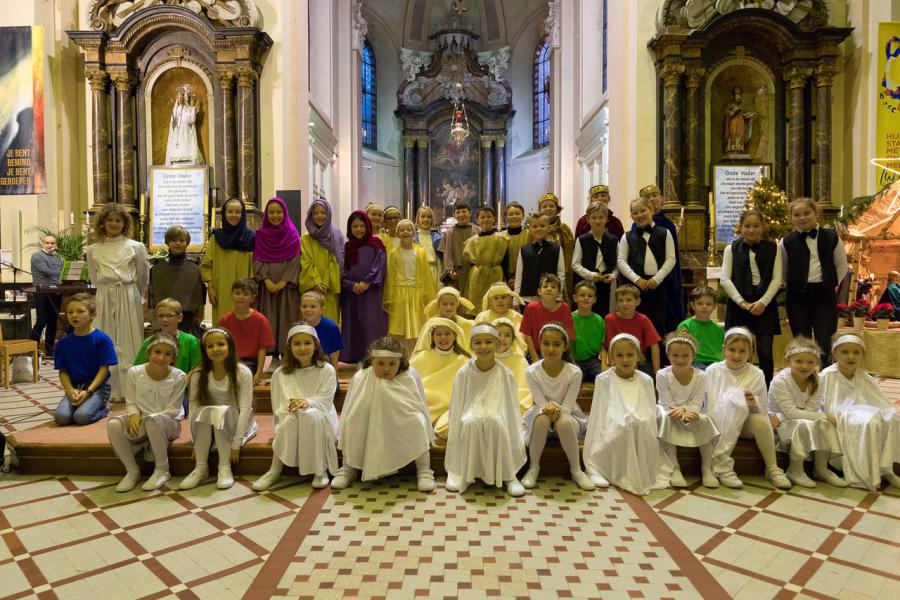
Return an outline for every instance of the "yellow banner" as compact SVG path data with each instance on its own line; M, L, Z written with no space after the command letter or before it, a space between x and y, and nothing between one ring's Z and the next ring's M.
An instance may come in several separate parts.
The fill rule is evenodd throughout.
M876 173L875 190L879 190L884 186L900 178L900 22L883 22L879 24L878 41L878 93L876 111Z

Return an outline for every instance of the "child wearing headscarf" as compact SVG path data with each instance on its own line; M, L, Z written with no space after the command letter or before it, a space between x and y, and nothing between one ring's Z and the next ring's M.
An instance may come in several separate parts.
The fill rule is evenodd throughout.
M332 224L332 209L325 199L317 199L311 203L307 213L305 224L307 231L301 238L301 257L300 292L315 290L321 293L325 298L325 316L335 322L339 322L339 296L341 289L341 266L344 262L344 252L346 240L342 232Z
M382 306L383 285L386 272L386 251L383 241L373 234L373 227L369 217L365 211L358 210L353 212L348 219L343 272L341 278L341 290L342 336L345 344L340 355L340 361L347 363L356 363L363 359L371 343L387 334L387 315Z
M247 218L244 204L239 199L233 198L224 203L221 209L221 227L214 229L204 249L200 267L201 279L207 285L209 300L213 310L212 323L217 324L220 316L232 310L231 290L233 282L250 275L252 254L255 243L255 234L246 225Z
M257 309L269 320L275 339L277 356L286 352L284 346L289 327L296 319L299 312L300 297L297 283L300 275L300 236L288 213L287 206L280 197L272 197L266 205L262 225L256 232L252 266L253 277L260 283L257 298Z

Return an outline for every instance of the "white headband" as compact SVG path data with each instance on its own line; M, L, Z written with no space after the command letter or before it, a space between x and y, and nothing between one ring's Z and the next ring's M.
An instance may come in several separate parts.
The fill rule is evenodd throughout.
M288 332L287 336L287 340L289 340L295 335L299 333L303 333L311 336L318 341L319 338L315 329L311 326L307 324L298 324L291 327Z
M678 336L677 337L673 337L666 341L665 348L667 353L670 346L675 343L683 343L689 345L692 349L695 355L697 353L697 349L696 344L691 338Z
M167 337L161 337L152 341L148 344L147 349L149 352L149 349L156 345L163 344L169 345L174 348L177 354L179 347L175 341Z
M785 358L789 358L795 355L805 353L809 353L814 355L818 357L820 352L815 348L811 346L801 346L788 350L785 354Z
M724 338L724 342L727 342L729 338L738 335L747 338L752 344L754 340L754 336L749 330L744 327L732 327L726 331Z
M475 336L481 334L487 334L492 336L499 340L499 334L496 328L492 325L486 323L482 323L477 325L471 330L470 339L474 339Z
M401 359L403 358L403 354L399 352L395 352L390 350L384 349L377 349L370 352L370 356L374 358L376 357L383 358L396 358Z
M640 340L636 337L630 334L626 333L620 333L613 337L611 341L609 347L611 351L614 345L620 341L625 340L629 341L637 347L640 352L641 348Z
M211 327L204 332L201 339L204 340L210 335L214 333L225 335L226 337L230 337L231 334L225 329L221 327Z
M865 344L864 340L860 336L853 334L844 334L833 341L832 346L832 351L842 344L851 343L856 344L861 346L865 351Z
M539 334L539 338L543 335L544 331L550 329L558 331L563 335L565 343L569 343L569 336L568 332L565 327L560 324L556 322L551 322L544 325L541 329Z

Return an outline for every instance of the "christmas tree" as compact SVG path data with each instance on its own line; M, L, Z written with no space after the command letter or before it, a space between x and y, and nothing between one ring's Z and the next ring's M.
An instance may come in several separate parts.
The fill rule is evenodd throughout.
M793 228L788 211L789 201L784 191L778 188L771 179L763 178L747 191L747 201L743 210L757 209L764 215L767 223L767 228L764 238L775 241L780 239L789 233ZM735 234L740 234L739 226L736 226Z

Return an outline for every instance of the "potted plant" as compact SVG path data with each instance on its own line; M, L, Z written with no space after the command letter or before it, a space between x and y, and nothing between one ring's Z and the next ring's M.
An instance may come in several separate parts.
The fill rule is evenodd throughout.
M853 326L857 329L863 329L865 325L865 321L870 309L870 305L868 301L864 299L859 299L850 304L850 310L853 316Z
M837 325L838 329L847 326L847 322L851 315L850 305L838 303L837 305L838 315L838 321Z
M49 235L55 237L57 241L57 252L63 260L62 281L86 281L88 278L87 265L84 258L88 235L72 226L56 232L42 226L35 226L27 230L39 233L38 241L30 243L26 247L41 249L43 238Z
M871 318L877 322L879 329L888 329L890 320L894 315L894 308L892 304L888 303L882 303L876 305L871 311Z

